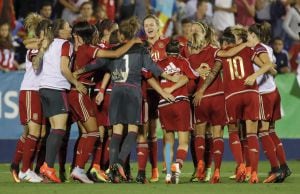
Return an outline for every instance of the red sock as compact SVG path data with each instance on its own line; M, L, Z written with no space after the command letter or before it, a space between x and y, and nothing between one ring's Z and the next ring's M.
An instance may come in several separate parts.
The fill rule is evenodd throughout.
M269 132L267 131L263 131L259 133L259 134L261 141L264 152L269 161L272 168L277 167L279 167L276 154L276 149L271 137L269 136Z
M80 164L84 162L82 162L83 158L82 160L84 145L86 144L87 140L87 134L82 134L78 141L77 149L76 154L75 163L74 167L77 166L78 163L80 163Z
M22 164L22 172L26 172L31 166L31 161L33 156L35 152L37 142L38 138L34 136L30 135L29 134L26 138L24 145L23 151Z
M285 165L287 163L286 158L285 149L284 151L283 145L281 141L274 130L272 130L269 134L273 141L276 149L276 153L278 161L279 161L280 165Z
M110 146L111 137L108 137L105 143L103 150L103 157L101 165L101 167L107 166L109 163L109 144Z
M259 172L257 171L258 169L259 153L259 145L258 138L256 134L247 134L248 145L248 149L250 161L252 171Z
M149 141L148 143L149 153L149 157L152 168L153 170L153 168L157 168L158 158L158 148L157 141L156 137L152 137Z
M205 137L203 136L198 136L198 134L195 138L195 144L194 142L195 147L196 157L197 157L197 161L201 160L204 161L205 144Z
M180 167L181 168L182 168L184 160L186 159L187 155L187 151L182 149L178 149L176 155L176 163L179 163Z
M215 138L213 141L213 155L215 167L215 169L220 169L222 160L222 158L224 151L224 140L221 138Z
M147 163L148 157L148 144L145 142L141 143L137 143L137 149L136 147L137 153L138 167L138 171L139 170L145 171Z
M245 140L241 140L242 153L243 159L246 163L246 167L250 167L250 161L248 147L248 143L247 139L243 139Z
M95 164L100 166L101 157L102 153L102 144L99 138L96 142L96 150L95 150L93 159L92 164L93 165Z
M80 156L78 160L76 160L76 166L78 166L80 168L84 169L84 167L89 158L93 151L95 143L99 137L99 131L93 131L95 132L91 132L87 133L86 141L84 145L83 144L82 149L81 158Z
M242 150L239 136L238 132L234 131L236 132L229 132L229 145L232 153L235 160L238 165L242 163L243 163L243 161Z
M22 135L18 140L17 142L15 151L12 163L16 165L19 165L22 159L23 151L24 144L26 137L25 139Z
M213 153L213 137L212 139L211 135L207 136L205 138L205 151L204 156L205 164L205 168L210 168L212 163Z

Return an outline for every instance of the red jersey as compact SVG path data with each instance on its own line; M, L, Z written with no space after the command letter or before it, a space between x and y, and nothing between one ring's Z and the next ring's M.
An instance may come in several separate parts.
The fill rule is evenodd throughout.
M255 81L254 86L250 86L244 85L244 82L247 77L254 73L253 60L256 55L255 54L254 50L248 47L247 47L242 50L236 55L230 58L222 58L224 87L225 97L226 99L230 97L231 96L241 93L248 92L258 92L258 87Z
M180 45L180 55L183 57L188 58L189 54L190 56L188 49L188 39L186 37L182 36L178 36L177 38L176 36L176 40L178 40Z
M166 47L170 40L170 38L162 38L160 37L150 48L151 57L154 62L157 62L162 60L166 58L167 58Z
M292 46L289 51L289 55L291 56L290 63L291 67L291 71L297 71L297 68L299 64L300 50L300 43L296 43L293 45Z
M192 69L189 62L184 58L182 57L178 57L170 56L165 59L161 61L158 62L158 64L163 70L163 71L169 75L180 74L186 75L189 79L197 79L200 75ZM187 84L179 88L172 93L172 94L176 99L181 98L189 99L188 98L189 93L188 90L188 86ZM162 88L166 88L170 87L175 84L174 82L164 79L160 79L160 84ZM160 101L164 103L166 102L162 101Z
M79 45L78 49L76 53L76 57L74 63L74 71L75 71L84 67L88 64L92 63L94 60L99 49L100 48L92 45L84 44L80 46ZM94 85L91 79L94 73L95 72L90 72L88 73L87 73L79 75L78 81L79 81L82 83L89 85Z
M218 48L211 45L209 45L204 48L197 54L193 54L189 56L189 62L190 62L193 69L195 70L199 68L209 68L212 70L214 67L216 60L220 60L216 58L216 53L217 53L219 49ZM211 84L205 91L204 96L212 96L224 93L223 84L220 73L219 73L215 79ZM205 77L200 77L197 86L197 90L201 88L207 76L203 76Z
M115 14L116 10L115 5L115 0L98 0L98 4L100 5L104 5L105 7L106 13L108 18L113 21L115 20Z

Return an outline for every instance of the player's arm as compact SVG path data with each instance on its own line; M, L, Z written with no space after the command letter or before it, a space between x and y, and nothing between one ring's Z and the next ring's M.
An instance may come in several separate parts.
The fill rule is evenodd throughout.
M203 96L205 91L208 87L214 80L216 78L222 67L222 63L219 61L215 61L215 64L213 68L206 78L201 88L197 91L195 93L193 96L194 98L193 102L195 105L199 105Z
M142 43L141 39L139 38L134 38L130 40L126 43L126 44L116 50L107 50L99 49L96 54L96 57L101 58L118 58L120 57L128 51L134 44L138 43Z
M219 57L226 58L234 56L240 52L242 50L247 47L251 47L252 46L252 42L248 42L248 41L244 43L242 43L228 50L221 50L217 51L216 56Z
M99 91L95 99L97 105L100 105L104 99L105 89L106 89L111 77L111 74L109 73L105 73L105 74L102 81L101 85L99 89Z
M263 53L259 54L259 56L257 60L259 60L262 62L259 64L267 64L272 63L270 60L269 55L266 53ZM274 76L277 74L277 70L275 69L276 65L276 64L273 63L273 65L271 69L266 73L268 73Z
M152 78L147 79L147 83L156 91L165 99L170 102L175 101L175 97L170 93L163 90L160 86L156 79L152 77Z
M249 85L252 86L256 81L257 77L259 77L259 76L264 74L269 71L273 66L274 68L274 64L270 62L268 63L263 63L260 59L259 61L259 57L255 56L254 61L254 63L261 67L260 69L251 75L246 78L244 83L245 85Z
M164 88L164 92L165 91L169 93L172 93L173 92L177 89L182 87L183 86L188 83L189 80L187 76L183 75L182 74L179 78L179 80L170 87L166 88Z
M100 58L96 60L96 63L89 64L73 72L74 77L76 77L77 79L78 75L79 75L89 72L97 70L102 68L107 65L110 61L109 59L104 59Z

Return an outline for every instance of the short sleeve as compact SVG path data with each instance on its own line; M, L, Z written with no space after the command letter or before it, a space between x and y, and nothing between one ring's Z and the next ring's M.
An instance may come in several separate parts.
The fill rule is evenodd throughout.
M195 70L193 70L190 64L187 60L183 59L182 62L182 68L181 68L185 75L190 79L196 79L200 76L199 75Z
M86 51L89 58L95 59L98 51L100 49L98 47L89 45L86 49L88 49Z
M70 42L67 41L63 43L61 51L61 56L63 56L70 57L72 52L71 49L71 47Z
M28 51L27 59L31 62L32 62L33 57L37 56L38 52L38 50L36 49L32 49Z
M259 44L259 45L255 47L255 55L258 56L263 53L268 53L266 48L263 46Z

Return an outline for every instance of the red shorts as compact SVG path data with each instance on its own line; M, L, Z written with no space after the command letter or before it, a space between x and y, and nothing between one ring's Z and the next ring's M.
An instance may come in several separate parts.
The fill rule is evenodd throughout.
M190 105L189 101L183 100L174 103L159 107L158 109L159 113L159 117L161 124L161 126L164 130L169 131L188 131L192 130L191 112Z
M275 121L281 119L281 98L279 93L277 89L272 92L263 94L260 95L260 112L262 120L267 121Z
M91 117L96 117L95 104L96 103L92 101L88 95L83 95L78 92L75 90L71 90L68 94L68 99L70 104L70 108L72 116L73 121L80 121L85 122Z
M106 126L104 127L110 126L108 113L110 100L110 92L105 91L104 98L100 106L99 106L95 103L96 117L98 126ZM94 97L92 99L93 102L95 102L95 96L96 98L97 92Z
M38 91L33 91L27 90L29 91L23 90L21 90L19 94L19 107L20 117L20 121L22 125L26 125L29 121L32 121L36 123L41 125L45 125L46 121L42 113L42 106L40 100L40 96Z
M238 120L251 120L256 121L260 120L259 107L259 94L255 92L246 92L244 93L236 94L225 100L225 104L226 112L227 119L230 124L234 124L238 122Z
M211 96L203 98L201 101L200 106L195 106L194 108L196 124L206 122L211 124L213 126L220 125L224 126L226 123L225 103L225 99L224 95L214 95L216 96Z

